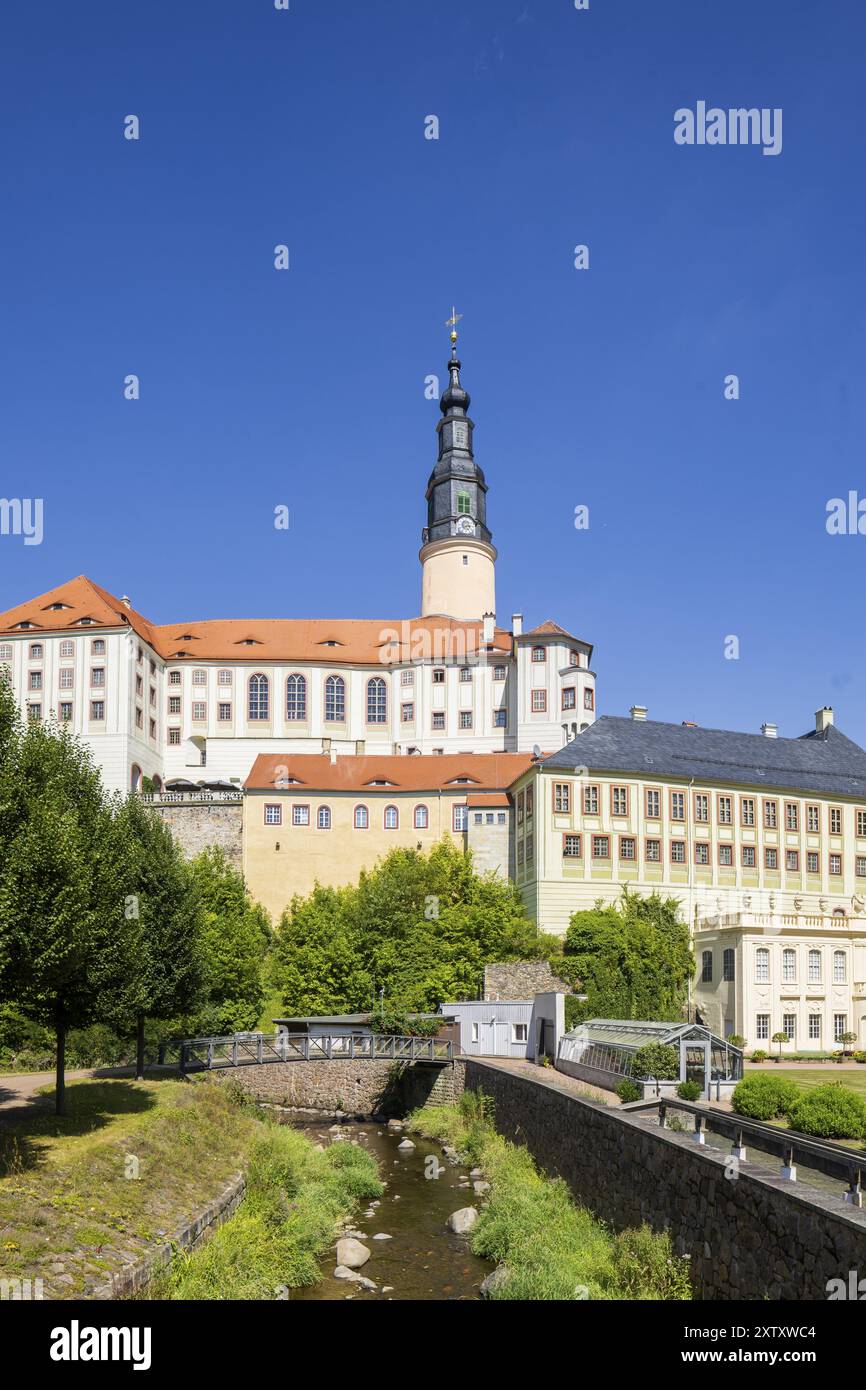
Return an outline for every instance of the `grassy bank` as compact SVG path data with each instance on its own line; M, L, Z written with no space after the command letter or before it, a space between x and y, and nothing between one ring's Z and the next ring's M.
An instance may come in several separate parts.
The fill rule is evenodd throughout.
M564 1182L541 1175L527 1150L506 1142L494 1129L489 1099L467 1091L457 1106L423 1107L409 1118L413 1130L452 1146L483 1170L491 1187L470 1238L473 1252L504 1267L509 1272L496 1286L491 1297L509 1300L560 1300L591 1299L668 1300L692 1298L688 1259L673 1254L669 1237L653 1233L647 1226L615 1235L585 1209L574 1203Z
M39 1110L0 1131L0 1278L43 1278L46 1298L87 1296L125 1262L143 1257L209 1202L243 1164L258 1123L251 1114L235 1105L227 1090L216 1084L124 1080L73 1082L67 1090L68 1114L61 1118Z
M280 1298L290 1288L316 1283L320 1275L318 1258L332 1242L337 1221L351 1212L359 1200L380 1196L383 1190L374 1158L351 1143L334 1143L326 1151L317 1151L311 1141L293 1129L266 1122L254 1140L247 1168L247 1192L241 1207L201 1248L188 1255L178 1255L169 1270L149 1287L148 1298L188 1300L261 1300Z

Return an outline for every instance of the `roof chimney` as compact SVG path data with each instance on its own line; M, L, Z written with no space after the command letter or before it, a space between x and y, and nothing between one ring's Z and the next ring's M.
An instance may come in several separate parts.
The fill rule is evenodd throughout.
M494 637L495 617L494 613L485 613L483 616L483 640L485 644L489 644L493 642Z
M632 720L639 721L645 721L647 718L647 707L642 705L633 705L630 710L630 713Z
M834 723L834 713L832 707L826 706L817 711L815 716L816 722L816 732L824 734Z
M778 729L775 723L764 722L761 727L761 732L764 737L771 738L778 738Z
M337 761L337 750L332 747L330 751L330 761L331 765L335 765Z
M512 615L512 629L514 637L518 637L522 635L523 615L518 613Z
M132 610L132 605L130 597L126 595L122 595L120 602L128 609Z

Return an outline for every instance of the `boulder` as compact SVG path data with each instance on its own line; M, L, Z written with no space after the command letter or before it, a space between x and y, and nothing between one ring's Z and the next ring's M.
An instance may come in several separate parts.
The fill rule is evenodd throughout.
M464 1234L469 1232L478 1220L478 1210L473 1207L464 1207L452 1213L446 1224L451 1231L457 1234Z
M403 1127L403 1122L398 1119L389 1119L387 1123L387 1129L392 1132L398 1131L402 1131Z
M407 1138L402 1141L398 1146L398 1150L409 1151L414 1150L415 1146L414 1142Z
M475 1180L472 1185L474 1191L476 1195L481 1196L485 1195L490 1189L490 1183L484 1180Z
M388 1241L393 1239L392 1235L385 1233L377 1233L372 1236L372 1240L383 1241Z
M347 1267L352 1270L360 1268L370 1259L371 1253L369 1249L357 1240L351 1237L343 1237L337 1243L336 1251L338 1266Z
M509 1272L506 1266L500 1265L485 1278L482 1283L479 1291L482 1298L490 1298L507 1280L509 1276Z

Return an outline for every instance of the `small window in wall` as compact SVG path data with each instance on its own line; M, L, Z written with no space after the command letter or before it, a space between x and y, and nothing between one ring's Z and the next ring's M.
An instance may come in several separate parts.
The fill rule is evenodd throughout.
M264 821L265 825L278 826L282 824L282 806L279 804L266 804L264 808Z
M703 983L711 983L713 978L713 955L712 951L704 951L702 954L702 974L701 978Z
M478 1043L480 1039L480 1026L478 1022L472 1022L471 1027L471 1041L474 1043Z
M321 830L331 830L331 812L329 806L322 806L318 809L317 816L317 828Z
M471 499L469 493L461 490L457 495L457 511L458 515L469 515L471 511Z
M733 981L735 977L735 953L733 949L728 948L723 951L723 980L729 982Z
M512 1026L512 1041L515 1043L526 1043L528 1039L528 1025L525 1023L514 1023Z

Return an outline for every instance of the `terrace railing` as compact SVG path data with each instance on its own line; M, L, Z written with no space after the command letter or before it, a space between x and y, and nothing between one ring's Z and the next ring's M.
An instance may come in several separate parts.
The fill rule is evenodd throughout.
M380 1060L444 1063L452 1061L452 1042L444 1039L394 1035L315 1035L283 1032L272 1035L232 1036L196 1038L161 1045L160 1060L166 1062L176 1055L181 1072L276 1062L350 1060Z

